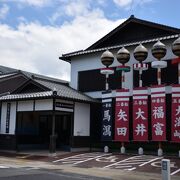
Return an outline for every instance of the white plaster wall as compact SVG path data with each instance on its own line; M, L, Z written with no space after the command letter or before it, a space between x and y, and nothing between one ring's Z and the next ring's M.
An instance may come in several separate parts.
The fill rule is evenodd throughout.
M53 100L51 99L44 99L42 100L36 100L35 103L35 111L48 110L52 110L53 108Z
M10 118L9 127L9 132L8 134L13 134L11 135L15 134L16 118L16 102L11 102ZM5 103L2 103L1 116L1 125L0 134L7 134L6 132L6 123L7 107L7 102L3 102Z
M76 102L75 104L74 115L74 136L90 136L90 105L88 104L80 103Z
M78 88L78 72L81 71L96 69L102 68L104 67L101 63L100 58L103 52L102 50L101 52L97 52L93 54L88 54L79 56L72 58L71 65L71 77L70 86L76 89ZM164 60L169 59L175 58L171 50L171 46L174 40L167 40L165 41L161 41L166 45L167 51L167 53L165 57L163 58ZM125 87L126 87L132 90L133 84L133 71L131 67L131 71L129 73L125 73L126 82L125 83ZM148 49L148 56L145 62L151 62L157 60L152 56L151 51L151 49L153 45L155 42L151 43L142 44ZM138 62L134 59L133 52L136 46L129 46L131 47L126 47L130 52L131 56L130 61L126 64L132 67L133 63L134 64ZM101 93L97 92L89 92L87 94L95 98L101 97ZM119 66L120 64L116 59L115 57L114 63L110 66ZM114 50L110 50L115 56L118 50L118 49Z
M29 101L20 101L18 102L18 106L17 111L33 111L33 101L31 100Z

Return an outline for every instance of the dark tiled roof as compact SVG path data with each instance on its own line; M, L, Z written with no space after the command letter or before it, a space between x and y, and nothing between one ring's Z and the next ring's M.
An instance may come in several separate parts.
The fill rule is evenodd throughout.
M17 74L17 72L11 72L13 73L0 74L0 79L3 78L13 76Z
M178 34L180 33L180 29L157 23L141 19L136 18L134 15L131 15L130 18L129 18L121 24L106 35L93 44L85 50L91 50L99 48L106 47L103 45L107 43L107 39L108 41L113 37L115 38L115 36L113 35L117 34L116 38L116 39L114 39L113 40L113 44L111 44L110 42L111 46L121 44L135 42L139 40L143 41L144 40L152 38L158 38L162 36L167 36L171 35ZM121 30L125 29L123 28L128 28L132 29L140 27L143 28L141 27L145 26L152 30L150 31L155 33L151 34L144 34L145 32L147 33L147 29L143 29L143 30L140 34L142 35L138 36L138 30L133 31L133 33L134 34L130 34L132 33L130 30L127 37L127 34ZM117 38L120 43L121 41L125 35L125 37L126 37L124 42L117 44L117 42L116 40ZM131 36L132 39L130 41L128 40ZM136 23L139 26L134 26ZM120 38L119 40L118 37L121 36L121 40ZM130 24L132 25L134 25L130 27L129 26ZM145 35L145 37L143 38L141 37ZM137 39L136 37L140 38L141 39ZM124 33L122 37L121 35L122 35L122 33ZM128 30L130 29L126 29L126 31ZM157 32L161 32L160 34ZM134 35L135 33L135 38Z
M38 83L48 88L53 91L55 88L57 92L57 94L58 96L64 98L75 100L82 101L93 102L97 102L97 101L90 97L70 87L66 85L62 84L56 83L40 80L34 80Z
M179 35L180 34L177 34L173 35L167 36L156 38L150 39L148 40L140 41L124 44L117 45L108 47L101 48L90 50L86 50L78 51L73 53L63 54L62 57L60 57L58 58L66 61L70 61L71 57L77 56L80 55L88 54L98 52L104 51L108 49L110 50L113 49L118 49L124 46L125 47L134 46L140 44L140 43L143 44L154 42L159 41L157 40L162 40L160 41L165 40L174 39L178 37Z
M21 73L25 75L27 77L31 79L46 79L46 80L62 83L67 84L70 82L63 80L51 77L49 77L47 76L34 73L25 71L12 68L4 66L0 66L0 78L7 77L12 75L16 73L17 75L17 73Z
M85 102L98 102L98 101L77 91L69 87L62 85L56 85L46 82L47 87L48 86L52 88L52 89L56 88L57 93L57 97L59 98L71 100ZM47 97L51 98L53 95L53 90L50 91L38 92L29 93L15 94L2 95L0 98L0 101L11 100L26 99L43 98L47 98ZM45 84L44 82L41 82L41 84Z
M0 74L4 74L11 73L19 70L12 68L4 66L1 66L0 64Z
M36 98L45 97L51 97L53 92L51 91L46 91L44 92L30 93L16 94L11 94L3 96L0 97L0 101L7 100L11 100L26 99Z
M0 98L0 101L8 100L23 99L42 98L52 97L52 92L53 92L55 88L57 92L57 96L60 98L78 101L89 102L97 102L96 100L74 89L70 87L67 81L60 80L58 79L45 76L28 72L18 70L5 67L2 68L2 66L0 67L4 70L5 74L0 75L0 79L1 77L2 79L7 77L17 75L15 74L21 73L27 77L28 78L40 85L45 87L50 90L48 91L38 92L15 94L2 94Z
M54 89L55 90L57 91L57 97L64 99L75 100L75 101L92 102L98 102L98 101L78 91L67 86L68 85L53 83L54 82L49 82L41 80L35 80L35 82L36 82L48 88L49 88L50 91L39 92L27 93L15 94L11 94L5 95L0 97L0 101L9 100L27 99L38 98L43 98L52 97Z
M25 71L21 71L22 73L30 78L35 79L44 79L48 81L56 82L66 84L70 83L67 81L55 78L42 75L29 72Z
M113 49L120 48L123 46L127 47L130 46L137 45L140 43L145 43L154 42L158 40L163 40L177 38L180 33L180 29L178 28L172 27L165 25L152 22L136 18L133 14L129 18L117 27L100 39L93 44L89 47L87 49L69 53L65 54L62 54L62 56L58 58L66 61L71 63L72 57L87 54L93 53L106 50L107 49ZM137 37L136 31L133 31L133 28L134 27L139 27L139 30L144 28L144 30ZM129 30L130 34L127 34L128 29Z

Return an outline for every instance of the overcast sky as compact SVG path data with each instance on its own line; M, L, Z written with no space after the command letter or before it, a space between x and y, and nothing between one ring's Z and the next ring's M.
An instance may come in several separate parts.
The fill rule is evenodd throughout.
M124 21L133 13L138 18L180 28L180 15L179 11L180 5L180 0L99 0L0 0L0 65L16 68L32 72L51 76L67 80L70 78L70 65L67 63L59 60L58 57L62 55L62 53L67 53L78 50L85 49Z

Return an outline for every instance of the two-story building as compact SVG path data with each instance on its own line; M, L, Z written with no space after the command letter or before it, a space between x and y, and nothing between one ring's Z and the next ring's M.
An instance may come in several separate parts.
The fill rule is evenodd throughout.
M125 73L125 88L130 90L129 125L129 142L127 146L133 145L135 148L138 143L133 141L133 106L132 101L133 89L139 86L139 73L133 69L133 64L139 63L134 57L133 53L136 47L141 44L148 50L148 55L144 63L149 65L149 69L143 72L142 77L143 86L148 88L149 107L148 116L149 131L148 132L148 139L145 144L149 146L149 149L153 149L155 144L152 140L152 135L151 131L152 127L151 120L151 98L150 89L153 85L157 85L157 69L151 67L151 61L158 61L154 57L151 52L153 45L159 40L164 44L167 50L163 60L167 62L167 67L161 70L161 83L165 85L166 93L166 139L164 143L166 146L169 142L170 144L169 148L176 148L176 143L170 143L171 139L171 132L170 127L172 126L171 121L171 106L172 84L178 84L178 66L172 64L172 59L177 58L172 51L172 43L179 37L180 29L136 18L132 14L132 16L109 33L86 49L75 52L64 54L59 59L71 63L71 79L70 86L96 99L102 99L102 93L105 89L105 76L99 70L105 67L101 62L101 56L107 49L113 53L115 57L119 49L125 47L130 53L130 60L126 65L130 66L130 72ZM121 88L121 75L122 71L116 71L116 67L121 64L115 59L111 67L114 69L115 73L109 77L109 86L112 91L113 102L112 135L112 141L114 145L121 144L118 142L114 142L115 128L115 104L116 90ZM101 105L98 108L92 109L95 119L91 119L92 124L94 124L92 131L92 137L95 142L99 141L100 143L102 129L101 128L102 119L101 112ZM180 129L177 129L176 135L180 134Z

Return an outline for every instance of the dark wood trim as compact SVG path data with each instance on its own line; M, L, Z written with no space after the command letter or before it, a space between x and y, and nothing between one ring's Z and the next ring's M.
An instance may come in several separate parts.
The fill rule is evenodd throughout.
M35 111L36 100L34 98L33 103L33 111Z
M16 101L16 113L15 126L15 137L16 135L15 148L17 152L18 150L18 142L17 129L17 121L18 113L17 115L18 111L18 101Z
M74 121L75 107L75 102L73 102L73 112L71 114L71 130L70 141L70 145L72 148L73 142L74 128Z
M16 101L16 113L18 110L18 101Z
M92 141L91 130L92 123L91 120L92 117L91 108L92 110L91 106L93 105L89 104L90 109L90 113L89 120L90 121L89 124L89 137L90 149L92 145Z
M2 102L0 102L0 132L1 130L1 121L2 109Z

